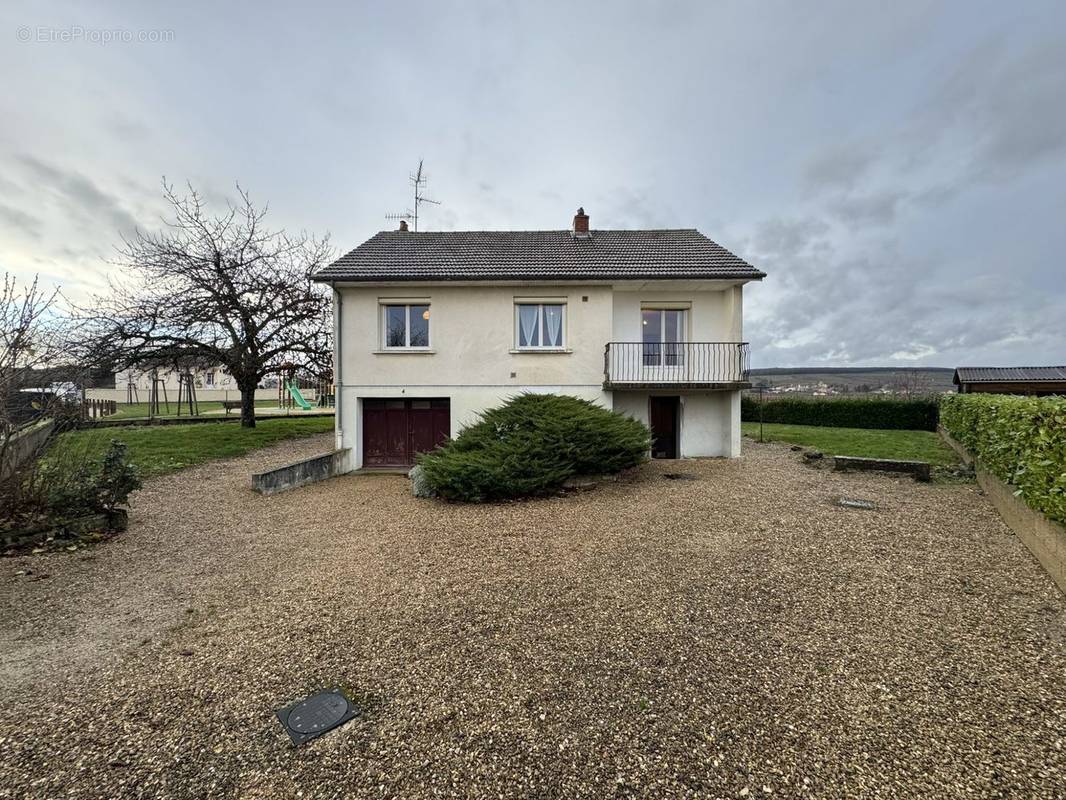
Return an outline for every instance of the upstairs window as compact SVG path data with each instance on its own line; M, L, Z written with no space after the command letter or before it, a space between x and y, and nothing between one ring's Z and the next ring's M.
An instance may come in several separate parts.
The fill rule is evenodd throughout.
M429 335L430 321L430 306L426 304L389 304L383 306L384 348L428 348L430 341Z
M560 303L516 303L515 310L516 340L518 349L561 349L565 347L565 305Z

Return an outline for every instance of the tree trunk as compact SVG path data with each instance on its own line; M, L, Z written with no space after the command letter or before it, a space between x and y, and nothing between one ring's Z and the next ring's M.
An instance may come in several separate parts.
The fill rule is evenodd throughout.
M256 424L255 417L255 397L256 381L246 382L240 381L237 385L241 395L241 426L247 428L254 428Z

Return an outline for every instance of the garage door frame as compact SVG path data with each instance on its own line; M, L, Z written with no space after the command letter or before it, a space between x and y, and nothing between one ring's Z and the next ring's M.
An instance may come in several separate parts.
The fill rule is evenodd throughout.
M386 468L409 467L415 463L415 454L433 449L450 436L450 398L364 398L362 402L362 428L363 466L367 468Z

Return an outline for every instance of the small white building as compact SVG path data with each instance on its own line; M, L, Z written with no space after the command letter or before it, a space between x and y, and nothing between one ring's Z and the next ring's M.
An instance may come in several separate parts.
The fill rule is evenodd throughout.
M135 367L115 373L115 390L125 390L131 382L136 389L139 395L150 391L154 377L162 382L168 392L176 393L179 387L179 376L182 370L175 367L161 366L155 369L147 367ZM236 384L224 367L220 366L203 367L199 366L190 366L186 370L192 377L194 386L197 390L204 389L236 389Z
M522 392L552 392L585 398L640 419L653 429L653 457L740 456L740 391L748 387L748 347L742 336L742 285L765 274L695 230L589 230L589 218L579 208L571 230L539 231L414 232L407 230L381 232L316 274L315 280L332 285L334 302L337 447L350 450L348 468L405 466L506 399Z

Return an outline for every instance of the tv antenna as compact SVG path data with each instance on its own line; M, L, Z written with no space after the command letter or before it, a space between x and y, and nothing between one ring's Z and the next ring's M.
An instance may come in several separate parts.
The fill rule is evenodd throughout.
M390 214L385 217L391 220L398 219L412 222L414 232L418 231L419 208L422 203L429 203L440 206L441 202L425 197L422 192L426 185L428 177L423 170L423 160L420 159L417 172L409 175L409 179L413 187L414 202L413 213L409 207L403 214Z

